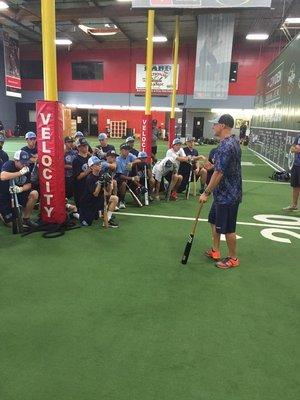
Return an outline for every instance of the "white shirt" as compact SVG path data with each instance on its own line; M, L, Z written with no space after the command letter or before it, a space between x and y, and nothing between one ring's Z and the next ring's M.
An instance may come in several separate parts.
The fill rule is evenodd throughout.
M155 164L152 171L153 175L156 180L156 181L161 182L163 176L165 176L170 172L174 170L174 166L176 165L176 170L177 168L176 162L174 162L174 159L170 157L165 157L165 158ZM172 164L170 168L167 168L165 165L168 160L172 161Z
M180 148L176 153L173 148L172 148L168 150L166 154L166 157L172 158L175 163L176 163L177 167L178 170L181 162L177 160L177 157L186 157L186 155L183 149L184 148Z

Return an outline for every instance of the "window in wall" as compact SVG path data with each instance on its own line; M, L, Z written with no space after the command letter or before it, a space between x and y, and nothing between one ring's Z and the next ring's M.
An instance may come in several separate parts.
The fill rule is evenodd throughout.
M238 63L236 62L231 62L230 75L229 81L232 82L237 82L238 65Z
M41 60L21 60L20 65L21 78L30 79L43 79L43 64Z
M72 65L72 79L75 80L102 80L103 78L103 63L101 62L89 61L87 62L73 62Z

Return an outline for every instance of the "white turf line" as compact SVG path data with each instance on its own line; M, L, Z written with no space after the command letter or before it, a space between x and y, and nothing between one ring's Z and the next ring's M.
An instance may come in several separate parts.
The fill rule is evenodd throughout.
M138 217L167 219L174 220L194 221L195 218L189 217L170 216L166 215L149 214L135 213L121 212L117 215L122 215ZM291 230L292 229L300 230L300 226L294 226L288 225L288 226L269 223L261 223L241 222L237 222L238 225L250 226L259 227L276 228L287 229ZM209 221L206 219L199 219L199 221L205 222Z

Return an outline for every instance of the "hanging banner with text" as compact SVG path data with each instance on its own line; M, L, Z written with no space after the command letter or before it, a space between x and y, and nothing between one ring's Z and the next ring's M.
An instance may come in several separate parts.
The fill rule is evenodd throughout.
M272 0L132 0L132 7L135 8L250 8L265 7L263 8L271 7Z
M5 77L6 95L9 96L21 98L21 88L20 67L20 63L19 44L18 37L16 33L11 31L4 30L2 31L3 43L4 55Z
M171 93L172 89L172 74L173 68L172 64L154 64L152 68L152 94L160 94ZM136 64L136 91L139 93L145 93L146 83L146 64ZM178 87L179 65L178 68L176 90Z
M234 26L234 14L207 14L198 16L198 24L197 47L195 69L194 94L194 98L199 99L227 99L228 95L229 79L231 62Z
M61 103L54 101L47 101L37 100L36 105L37 139L38 148L39 170L40 196L40 208L42 221L48 223L63 223L66 219L65 192L64 161L63 124L63 108Z

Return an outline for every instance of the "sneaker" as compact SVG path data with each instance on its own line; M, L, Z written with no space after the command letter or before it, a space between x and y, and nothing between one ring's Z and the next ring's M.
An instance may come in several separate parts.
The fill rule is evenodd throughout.
M284 211L298 211L298 208L294 206L289 206L282 209Z
M219 261L221 256L220 253L220 251L215 251L212 247L211 249L205 252L204 254L209 258L210 258L215 261Z
M176 191L172 191L171 193L171 197L172 195L177 201L178 197L178 193Z
M154 196L154 198L156 201L160 201L160 196L158 195L156 196Z
M110 219L108 222L108 227L111 228L119 228L119 227L118 223L114 220Z
M119 211L119 207L117 206L115 206L115 210L113 211L117 211L115 212Z
M86 227L90 225L84 220L82 221L81 222L81 226Z
M27 219L24 218L23 221L23 227L28 228L33 228L35 229L39 227L39 225L35 222L31 221L29 218Z
M125 209L126 207L125 203L121 201L119 203L119 207L118 205L119 209Z
M216 267L220 268L221 269L229 269L233 268L238 267L240 263L238 259L237 258L235 259L228 257L216 263Z
M170 199L168 200L173 201L177 201L177 197L173 194L173 191L170 196Z

